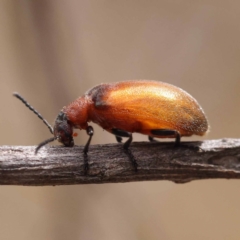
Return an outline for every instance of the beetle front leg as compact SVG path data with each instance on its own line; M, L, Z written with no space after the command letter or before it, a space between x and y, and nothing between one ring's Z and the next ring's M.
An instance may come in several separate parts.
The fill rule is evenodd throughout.
M83 152L85 153L83 154L87 154L89 149L89 146L91 142L92 137L94 133L94 130L92 126L88 126L86 130L86 132L89 137L89 138L85 146Z
M87 134L88 134L89 138L83 150L84 156L84 171L85 175L86 175L89 168L88 159L88 154L87 154L89 149L89 145L90 145L92 137L94 133L94 131L93 127L89 126L88 126L86 130Z

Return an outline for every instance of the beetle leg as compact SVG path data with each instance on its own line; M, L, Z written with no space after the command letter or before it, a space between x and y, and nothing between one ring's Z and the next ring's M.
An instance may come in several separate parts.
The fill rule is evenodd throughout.
M113 130L112 128L112 132L115 136L116 134L117 141L119 137L120 138L122 139L122 137L129 137L129 139L125 142L123 146L125 148L123 149L128 149L132 141L132 133L130 133L126 131L119 129L114 128Z
M175 147L181 147L188 148L200 151L200 150L203 151L199 146L192 145L186 144L188 145L184 144L185 145L181 144L180 143L181 136L179 132L175 130L161 129L157 130L159 129L153 129L155 130L151 130L151 133L157 136L171 136L175 135L176 136L175 143Z
M181 136L179 132L175 130L163 129L154 129L150 131L152 132L151 133L154 135L159 136L175 136L175 145L176 147L180 145L180 142Z
M128 150L131 143L133 139L132 134L131 132L130 135L128 139L124 144L123 146L125 150Z
M89 146L92 138L92 137L94 133L94 130L92 126L88 126L86 130L86 132L89 137L89 138L85 146L83 151L85 155L86 154L88 153Z
M136 173L137 171L137 169L138 165L135 158L132 153L130 149L129 148L130 145L133 139L132 135L133 134L126 131L119 129L114 128L113 130L112 128L112 132L115 136L116 134L116 138L118 137L122 139L122 137L129 137L129 138L123 145L123 147L130 160L132 163Z
M152 142L160 142L152 137L152 136L148 136L149 141Z
M117 142L120 143L122 142L122 137L115 135Z
M112 130L111 128L111 132L115 135L117 141L120 143L122 142L122 137L130 137L131 133L128 132L120 129L113 128Z
M148 136L148 138L150 142L154 142L154 138L150 136Z
M93 127L89 126L88 126L86 130L87 134L88 134L89 138L83 150L84 156L84 171L85 175L86 175L89 168L88 161L88 151L91 140L94 133L94 131Z
M132 134L131 132L130 135L129 139L125 142L123 146L125 151L127 154L133 165L135 171L136 173L138 169L138 165L135 158L132 153L130 149L129 148L130 145L133 139Z
M111 132L115 135L121 137L130 137L131 133L128 132L120 129L114 128L110 130L112 131Z

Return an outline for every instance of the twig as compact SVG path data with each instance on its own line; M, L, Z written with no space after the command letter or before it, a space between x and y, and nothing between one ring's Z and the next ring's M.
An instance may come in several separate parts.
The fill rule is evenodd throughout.
M211 179L215 178L236 179L240 179L240 139L221 139L219 140L210 140L202 142L188 142L183 144L182 147L174 148L172 143L152 143L144 142L131 144L130 149L138 164L138 172L135 172L127 154L122 148L122 144L91 145L88 156L89 168L88 173L84 175L84 160L83 147L75 147L71 148L61 147L46 147L40 150L37 155L34 154L35 146L0 146L0 184L5 185L24 185L33 186L56 185L79 184L129 182L136 181L169 180L178 183L183 183L199 179ZM198 147L202 148L199 151Z

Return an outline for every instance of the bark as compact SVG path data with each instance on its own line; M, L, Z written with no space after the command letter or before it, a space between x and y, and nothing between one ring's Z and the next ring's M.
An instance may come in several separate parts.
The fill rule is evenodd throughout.
M185 142L178 148L174 147L172 143L153 143L147 142L133 143L130 148L132 154L127 153L123 149L122 144L90 145L90 150L87 157L82 153L83 147L66 148L61 146L47 147L42 148L37 155L34 154L35 146L0 146L0 185L21 185L34 186L57 185L79 184L100 183L109 183L158 180L169 180L178 183L185 183L193 180L222 178L227 179L240 179L240 139L220 139L218 140L209 140L201 142ZM131 154L133 155L137 162L138 166L138 171L136 172L130 160ZM88 158L89 166L87 173L84 170L84 163Z

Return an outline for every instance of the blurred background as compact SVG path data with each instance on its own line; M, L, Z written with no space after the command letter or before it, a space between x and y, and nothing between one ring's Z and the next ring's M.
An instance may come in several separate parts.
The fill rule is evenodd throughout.
M0 121L0 145L35 145L50 137L47 127L19 101L12 97L12 92L19 91L51 124L63 106L68 104L93 86L105 82L111 82L132 79L153 79L167 82L183 88L197 99L207 114L211 127L210 133L204 138L193 137L192 140L240 137L240 106L240 2L236 0L228 1L207 0L183 1L166 0L138 1L47 0L24 1L0 0ZM0 239L6 240L13 239L23 240L108 239L114 240L131 239L160 239L164 240L179 239L189 240L196 239L240 239L240 181L216 180L203 180L180 185L165 181L94 185L43 187L0 186ZM96 132L92 144L116 142L114 137L93 124ZM87 137L86 132L79 132L79 136L76 140L76 144L85 144ZM147 137L135 134L134 141L147 141Z

